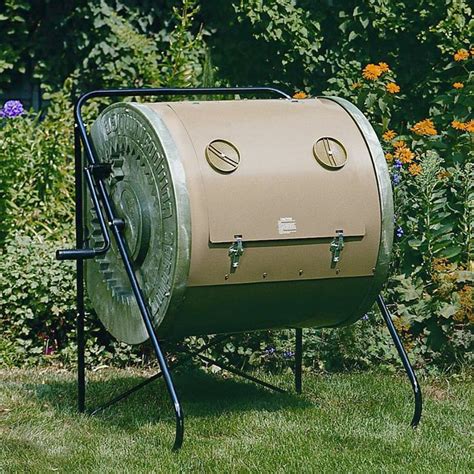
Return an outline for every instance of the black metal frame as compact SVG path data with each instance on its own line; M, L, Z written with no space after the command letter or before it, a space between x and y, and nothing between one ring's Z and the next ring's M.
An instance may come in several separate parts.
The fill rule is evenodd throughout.
M160 367L160 372L92 411L91 414L95 414L123 399L162 376L174 408L176 420L176 429L173 449L177 450L182 446L184 433L184 414L171 377L168 365L163 353L142 291L132 268L126 241L122 233L125 223L115 216L112 202L108 194L104 181L110 172L110 168L96 160L95 154L82 117L82 108L92 98L141 97L232 95L241 94L274 94L286 99L292 99L289 95L277 89L269 87L245 87L241 88L167 88L96 90L82 95L75 104L74 111L75 126L74 131L75 163L75 205L76 249L57 250L56 259L61 260L76 260L77 271L76 276L77 305L78 405L79 412L85 412L85 345L84 322L85 315L84 300L84 260L106 253L110 249L111 241L109 234L110 228L117 246L148 334ZM415 375L383 299L380 295L377 301L411 383L415 397L415 412L411 424L415 427L420 420L422 405L421 392ZM83 191L84 178L105 240L101 248L84 248ZM187 353L191 357L197 357L204 363L214 365L275 391L284 392L284 390L254 377L229 365L218 362L202 354L206 350L224 340L227 336L213 338L214 339L199 350ZM297 393L302 393L302 360L303 348L302 329L298 328L295 331L296 340L295 349L295 388ZM87 164L83 163L82 150L83 148Z

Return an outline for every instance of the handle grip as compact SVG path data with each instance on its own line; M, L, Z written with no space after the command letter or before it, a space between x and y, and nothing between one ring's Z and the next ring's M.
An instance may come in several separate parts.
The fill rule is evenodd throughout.
M57 250L56 255L56 260L74 260L91 259L95 257L96 253L95 249L85 248L87 249L69 249Z

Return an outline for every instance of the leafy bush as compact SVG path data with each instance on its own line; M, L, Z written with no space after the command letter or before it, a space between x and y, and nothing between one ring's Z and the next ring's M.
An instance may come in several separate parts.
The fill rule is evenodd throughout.
M2 328L2 341L0 345L0 364L21 366L42 363L72 363L76 356L76 336L75 319L76 311L75 288L75 266L73 262L60 262L55 259L55 253L57 249L64 246L65 242L44 240L40 237L33 238L17 233L0 253L0 320ZM142 363L148 359L149 350L145 347L131 347L113 340L96 319L90 324L91 313L86 313L86 358L89 364L97 364L112 363L118 366Z
M18 365L35 362L43 355L51 355L70 342L73 330L75 308L74 287L75 275L72 262L63 263L55 260L56 245L46 240L36 239L16 234L14 239L6 246L0 255L0 312L2 320L2 338L6 346L2 348L3 356ZM12 349L7 344L14 345Z
M307 0L239 1L218 3L183 0L158 6L151 2L124 1L76 2L73 9L66 3L47 20L36 3L10 0L0 7L0 18L9 33L2 38L3 49L0 55L1 87L30 71L53 91L47 113L0 118L0 313L5 330L0 349L5 363L16 364L52 360L70 361L74 350L73 267L53 261L54 249L73 239L71 95L93 87L156 86L279 84L298 91L299 98L318 93L347 97L367 115L382 140L394 188L396 219L396 237L390 278L385 293L396 324L418 366L445 369L472 362L474 175L472 139L473 125L472 47L469 43L473 24L471 8L465 0L450 1L442 5L435 0L311 2ZM305 365L320 370L338 370L396 361L397 355L376 310L351 327L334 330L305 330ZM236 335L215 355L241 365L264 365L274 370L285 370L293 364L294 332ZM114 342L96 321L87 327L89 363L146 363L150 346L133 348ZM91 120L105 103L96 102L85 114ZM198 347L209 338L190 338L184 342ZM52 50L50 43L59 34L62 46Z
M413 123L399 123L392 130L393 118L406 102L403 91L394 80L393 74L385 63L369 64L362 69L362 77L356 77L348 83L335 79L333 84L345 89L329 91L346 95L371 117L373 123L382 137L393 182L396 219L396 237L392 275L387 292L396 318L395 322L420 364L447 368L472 361L472 325L474 321L472 294L473 271L472 250L474 214L474 165L472 143L473 123L470 119L473 104L472 63L472 52L462 49L451 55L452 59L446 66L445 71L453 75L444 78L448 92L433 96L428 110L429 118L423 117Z
M52 104L43 120L40 114L28 114L0 119L0 246L19 229L31 235L42 235L48 238L66 238L73 235L73 164L71 159L72 151L72 107L65 94L60 92L51 96Z

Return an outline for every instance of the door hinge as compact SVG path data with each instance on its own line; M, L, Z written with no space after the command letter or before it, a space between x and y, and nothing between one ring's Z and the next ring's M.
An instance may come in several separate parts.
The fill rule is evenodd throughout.
M244 251L243 244L241 236L235 236L235 240L228 250L228 254L230 258L231 262L231 273L235 272L239 265L240 259Z
M337 230L335 238L331 241L330 248L330 252L332 253L331 264L331 268L334 268L340 260L340 255L344 247L344 236L342 230Z

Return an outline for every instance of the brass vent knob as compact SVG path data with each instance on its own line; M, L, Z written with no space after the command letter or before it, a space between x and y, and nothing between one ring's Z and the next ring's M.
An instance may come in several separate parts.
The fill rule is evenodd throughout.
M236 147L231 143L224 140L214 140L206 146L206 156L207 160L211 166L213 168L217 171L223 173L231 173L237 170L240 162L240 154Z
M327 168L336 169L342 168L346 164L347 158L347 152L341 143L333 138L323 137L316 142L313 147L313 153L318 162Z

